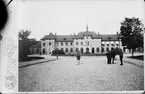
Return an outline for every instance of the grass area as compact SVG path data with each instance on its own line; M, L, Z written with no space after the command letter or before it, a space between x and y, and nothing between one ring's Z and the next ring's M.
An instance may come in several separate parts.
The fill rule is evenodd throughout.
M142 55L138 55L140 56L135 56L131 57L133 56L127 57L129 58L141 60L144 60L144 56Z

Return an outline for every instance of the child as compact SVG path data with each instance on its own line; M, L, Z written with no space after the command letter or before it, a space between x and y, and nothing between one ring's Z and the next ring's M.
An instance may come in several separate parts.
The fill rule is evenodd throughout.
M80 52L77 52L76 56L78 64L80 64L80 60L81 56L80 57Z

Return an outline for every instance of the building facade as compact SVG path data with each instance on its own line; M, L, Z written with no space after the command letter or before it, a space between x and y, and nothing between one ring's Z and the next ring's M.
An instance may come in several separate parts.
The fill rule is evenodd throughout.
M95 32L91 31L88 30L88 27L86 27L86 31L79 32L77 35L58 35L50 33L48 34L50 35L45 35L41 40L41 53L44 54L52 54L52 50L53 51L56 49L62 50L66 53L64 54L74 54L78 51L80 51L82 53L100 54L102 54L107 52L107 50L112 50L110 49L115 48L117 47L123 49L120 35L118 33L114 34L102 35L98 34L100 33L96 34Z

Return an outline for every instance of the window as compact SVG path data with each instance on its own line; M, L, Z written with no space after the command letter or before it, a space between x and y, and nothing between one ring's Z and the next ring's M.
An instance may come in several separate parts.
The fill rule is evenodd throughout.
M66 48L66 52L68 52L68 48Z
M109 46L109 44L106 45Z
M92 53L94 53L94 48L92 48Z
M116 46L119 46L119 44L116 44Z
M83 53L83 48L81 48L81 53Z
M81 45L83 45L83 42L81 42Z
M61 46L63 46L63 42L61 42Z
M72 45L72 42L69 44Z
M112 46L111 50L115 49L113 48Z
M77 53L79 51L77 47L76 50Z
M68 42L66 42L66 45L68 45Z
M43 43L43 46L45 46L45 43Z
M78 45L78 42L76 42L76 45Z
M97 52L99 52L99 47L97 47Z
M106 51L109 51L109 48L107 46Z
M111 46L114 46L114 44L111 44Z
M61 48L61 51L63 51L63 48Z
M111 39L111 37L108 37L108 39Z
M103 43L102 46L105 46Z
M89 42L86 42L86 45L89 45Z
M45 49L43 49L43 54L45 54Z
M102 52L104 52L104 48L102 48Z
M49 42L49 47L51 44L51 42Z
M88 39L88 37L85 38Z
M73 49L71 47L70 52L73 52Z

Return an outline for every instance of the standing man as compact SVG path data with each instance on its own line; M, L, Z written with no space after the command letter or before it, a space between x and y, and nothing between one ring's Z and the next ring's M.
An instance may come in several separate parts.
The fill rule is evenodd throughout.
M76 55L78 65L79 63L80 65L80 60L81 56L79 50Z
M123 65L123 51L120 49L119 53L120 59L121 64L119 65Z
M109 49L107 53L106 52L107 60L107 64L111 64L111 53Z
M116 49L112 48L111 51L112 64L114 64L115 57L116 53Z

